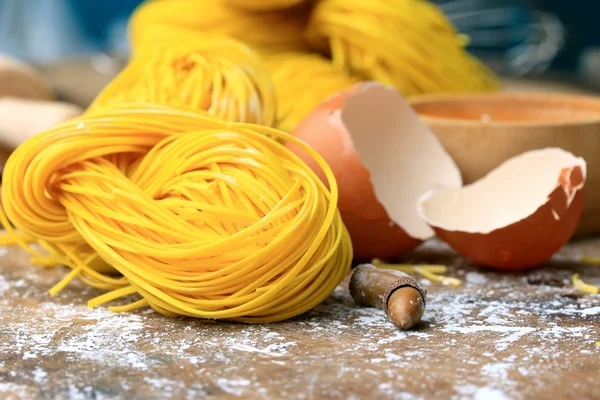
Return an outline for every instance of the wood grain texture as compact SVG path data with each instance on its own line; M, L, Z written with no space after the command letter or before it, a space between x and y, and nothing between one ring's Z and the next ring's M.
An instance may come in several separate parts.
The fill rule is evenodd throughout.
M594 343L600 339L600 296L580 295L570 287L571 272L579 270L587 280L600 279L600 268L584 267L572 261L582 255L600 255L600 240L591 240L568 246L549 266L523 274L505 275L483 270L460 258L438 242L430 242L406 259L410 262L445 262L452 266L452 275L465 280L461 288L446 287L419 279L428 289L428 310L417 330L402 332L396 329L379 309L356 307L343 284L325 303L305 315L286 322L267 325L249 325L195 320L186 318L169 319L148 311L115 315L105 309L86 309L86 301L98 294L76 281L54 298L46 292L65 272L60 268L47 270L30 267L26 253L9 248L0 260L0 397L8 399L157 399L227 398L346 399L352 398L429 399L521 399L599 398L600 348Z

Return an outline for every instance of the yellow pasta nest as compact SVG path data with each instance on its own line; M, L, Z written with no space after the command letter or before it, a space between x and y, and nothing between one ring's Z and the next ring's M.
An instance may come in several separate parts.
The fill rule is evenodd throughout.
M280 129L291 133L296 127L311 111L328 97L335 93L346 89L361 81L358 77L352 76L332 65L328 60L317 54L293 52L295 53L284 53L268 56L265 60L274 84L277 103L277 119L276 126ZM313 85L307 86L307 82L314 81Z
M307 48L303 33L308 17L309 8L304 6L289 9L260 12L253 12L233 6L225 0L161 0L157 1L148 1L139 6L132 15L129 22L129 33L132 46L135 49L147 44L152 45L161 42L161 36L156 34L153 30L155 25L168 25L198 33L211 33L228 35L244 41L249 45L256 48L271 51L303 50Z
M307 145L280 131L256 125L224 122L209 115L180 108L132 103L103 109L72 120L27 141L14 152L4 169L2 190L3 208L0 219L13 238L33 255L33 262L42 266L65 265L72 271L50 291L56 293L75 277L107 293L88 302L93 306L125 297L132 300L110 308L116 311L125 311L148 305L162 314L256 322L269 322L283 320L305 312L326 298L348 272L352 256L350 239L337 210L338 191L332 172L323 159ZM309 153L324 170L330 189L290 150L266 135L290 141ZM31 249L24 240L29 237L47 251ZM13 231L8 221L12 222L19 233Z
M147 53L136 55L128 65L98 96L90 107L90 111L112 104L134 102L147 102L156 104L191 107L200 110L204 110L227 121L255 123L270 126L274 123L276 102L272 81L261 59L246 45L232 38L218 35L193 35L169 41L162 46L158 46Z
M189 38L201 36L207 43L212 35L223 35L243 41L261 57L266 59L276 93L276 98L263 98L262 106L276 114L277 120L240 118L236 113L227 113L227 118L232 121L255 122L277 127L289 132L293 131L301 120L324 99L351 86L359 80L375 80L395 87L406 96L430 93L485 91L499 90L500 86L497 77L484 65L466 51L466 38L457 32L451 23L436 5L422 0L202 0L149 0L138 7L129 21L130 38L134 59L141 59L140 55L152 53L160 60L160 53L155 50L155 46L164 45L165 49ZM152 66L146 66L146 74L153 79L160 75L153 61ZM227 103L244 103L238 92L227 98ZM256 71L259 63L251 58L251 70ZM190 76L184 84L189 85L199 78ZM157 96L141 99L157 102ZM138 75L141 67L135 68L131 75ZM243 59L236 58L241 66L245 65ZM115 85L120 93L124 86ZM230 51L225 46L223 56Z
M311 15L307 29L307 39L314 48L331 55L334 64L338 67L396 87L406 96L426 93L445 92L458 92L496 90L500 86L493 73L465 50L466 39L456 32L453 26L440 9L430 2L421 0L317 0Z

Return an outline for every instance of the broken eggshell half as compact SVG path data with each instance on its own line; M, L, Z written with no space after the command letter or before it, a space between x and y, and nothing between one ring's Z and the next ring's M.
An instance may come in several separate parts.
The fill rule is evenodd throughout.
M404 97L395 89L376 82L363 82L332 96L312 111L299 125L292 134L307 143L323 156L335 175L339 190L339 210L352 239L355 261L369 261L374 258L393 259L415 248L424 240L434 236L434 232L416 213L416 204L421 195L430 189L440 187L460 187L462 183L460 171L434 135L421 120ZM326 182L321 170L316 163L293 145L289 144L290 148L299 156Z
M433 189L422 196L417 205L419 215L435 230L439 237L449 244L459 253L483 265L500 269L523 269L537 266L551 258L573 235L581 217L584 206L586 175L586 161L556 147L526 152L505 162L483 178L462 188L451 188Z

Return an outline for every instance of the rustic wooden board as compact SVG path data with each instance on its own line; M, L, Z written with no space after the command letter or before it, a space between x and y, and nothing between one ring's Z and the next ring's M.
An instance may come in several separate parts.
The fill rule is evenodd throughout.
M600 255L600 240L590 240L567 247L548 267L525 274L505 275L479 269L436 242L429 243L407 261L445 262L453 266L452 274L466 282L460 289L424 282L429 291L427 315L417 330L406 332L397 331L379 310L355 307L345 288L341 285L325 303L306 315L287 322L268 325L249 325L166 318L148 310L118 315L103 309L87 309L86 301L99 293L74 282L54 298L46 292L65 272L61 269L44 270L30 267L25 253L16 249L3 250L0 261L0 397L11 399L107 399L278 398L295 399L340 398L453 399L600 398L600 346L600 296L578 295L568 283L573 271L579 270L589 279L600 279L600 268L584 267L574 262L581 254Z

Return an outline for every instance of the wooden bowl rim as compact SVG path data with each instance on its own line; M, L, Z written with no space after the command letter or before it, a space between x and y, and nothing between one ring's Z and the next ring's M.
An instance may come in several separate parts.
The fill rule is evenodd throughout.
M457 93L420 95L414 96L409 99L411 105L432 104L440 102L477 101L483 102L491 100L498 101L498 100L509 101L512 99L529 100L551 104L564 103L593 103L598 109L598 115L593 117L581 118L576 118L558 121L554 120L544 121L493 121L485 122L469 119L439 117L420 114L415 108L415 112L425 121L435 123L442 123L446 125L461 126L512 127L525 127L529 128L548 127L564 127L600 124L600 96L558 93L554 92L500 92L496 93Z

